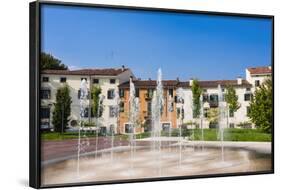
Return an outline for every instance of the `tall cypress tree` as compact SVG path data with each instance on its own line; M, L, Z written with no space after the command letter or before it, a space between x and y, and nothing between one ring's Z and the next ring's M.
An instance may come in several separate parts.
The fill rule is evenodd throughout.
M201 107L200 98L202 91L202 89L200 88L198 80L193 80L191 90L192 88L193 102L193 117L195 118L199 118L200 114Z
M64 85L64 86L58 89L56 95L56 102L54 105L55 107L53 113L53 118L52 122L54 126L54 130L57 132L64 132L67 126L69 121L69 117L71 113L71 105L72 101L70 95L70 90L68 86L69 85Z

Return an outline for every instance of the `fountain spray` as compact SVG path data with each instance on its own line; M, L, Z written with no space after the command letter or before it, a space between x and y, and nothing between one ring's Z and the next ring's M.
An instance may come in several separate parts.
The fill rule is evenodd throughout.
M178 88L176 94L177 92L177 97L178 101L181 105L180 112L180 125L178 126L179 130L179 146L180 144L179 149L180 149L179 152L179 164L181 167L182 157L182 129L184 113L184 107L183 109L184 101L184 95L183 90L182 88Z
M83 150L83 146L84 142L81 142L81 129L84 129L84 124L83 120L85 112L86 107L88 106L87 103L88 90L87 86L87 82L84 78L81 82L80 89L80 126L78 132L78 143L77 160L77 175L79 178L80 174L80 158L81 150ZM86 145L89 145L89 142L86 142Z
M100 130L99 123L99 118L100 112L102 108L102 104L105 97L103 96L105 95L99 94L98 109L97 108L96 123L96 135L95 150L95 158L97 158L98 148L98 135Z
M224 142L223 144L224 138L224 125L223 127L224 121L223 122L224 117L224 113L223 96L221 86L219 83L218 88L218 103L219 107L218 105L219 111L219 133L221 144L221 158L223 162L224 160Z

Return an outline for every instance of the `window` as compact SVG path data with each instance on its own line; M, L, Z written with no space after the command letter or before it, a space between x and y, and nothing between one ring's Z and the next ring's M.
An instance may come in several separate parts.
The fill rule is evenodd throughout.
M173 97L173 89L169 89L168 92L169 96Z
M152 108L151 107L152 103L150 101L148 102L147 103L147 115L150 116L151 116L151 112Z
M230 123L229 126L230 128L234 128L235 124L234 126L234 123Z
M82 110L80 113L82 118L87 118L89 115L89 108L85 108L83 113Z
M51 90L49 89L41 89L40 92L40 98L43 99L50 99L51 97Z
M170 105L168 105L168 110L169 112L173 112L174 110L174 103L172 101Z
M209 97L208 94L203 94L203 102L208 102L209 101Z
M115 113L115 107L113 106L109 106L109 117L113 118L113 116L114 118L116 114Z
M121 101L119 105L119 112L124 112L124 102Z
M81 90L82 89L78 90L78 99L82 98L81 97ZM89 99L89 93L87 96L87 99Z
M184 103L184 99L177 97L179 96L174 96L174 102L177 103L182 103L183 104Z
M87 78L81 78L81 82L83 80L87 81Z
M169 123L162 123L162 127L163 131L164 131L168 132L171 126L171 124Z
M42 107L40 110L40 118L43 119L49 119L50 117L50 108L46 107Z
M251 91L251 89L250 88L246 88L246 91Z
M246 115L249 116L250 111L250 107L248 106L247 105L246 111Z
M132 124L126 123L125 126L125 133L133 133L133 125Z
M177 108L177 117L179 120L180 116L180 108Z
M234 111L233 110L229 110L229 117L234 117Z
M114 97L114 91L115 90L111 89L107 91L107 99L113 99Z
M147 89L147 96L146 94L147 98L152 98L153 96L153 89Z
M42 80L44 82L49 82L49 77L43 77Z
M213 94L211 95L210 95L209 99L210 107L218 107L218 95L217 94Z
M93 79L92 82L93 80L93 84L99 84L99 79Z
M112 136L115 132L115 127L112 123L110 126L110 133Z
M256 87L260 86L260 81L259 80L255 80L255 85Z
M115 84L116 80L114 79L110 79L110 84Z
M246 101L250 101L252 97L252 94L248 93L244 94L244 100Z
M204 108L203 113L204 117L207 118L208 116L208 111L209 109L208 108Z
M136 88L135 91L135 97L139 97L139 88Z
M182 107L181 112L181 119L185 118L184 117L184 109Z
M66 77L61 77L60 80L61 83L65 83L66 81Z
M226 89L222 88L222 92L225 92L225 90Z
M119 89L119 97L122 97L120 98L124 97L124 89Z

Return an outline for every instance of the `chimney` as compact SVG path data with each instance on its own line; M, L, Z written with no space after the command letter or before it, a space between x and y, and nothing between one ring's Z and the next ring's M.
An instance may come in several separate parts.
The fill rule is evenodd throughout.
M151 78L148 78L149 81L151 81Z
M192 86L193 82L193 78L192 77L189 81L189 85Z
M177 82L179 82L179 77L176 78Z
M242 77L238 76L237 79L237 83L238 85L242 85Z
M122 71L126 70L125 69L125 66L123 64L122 66Z

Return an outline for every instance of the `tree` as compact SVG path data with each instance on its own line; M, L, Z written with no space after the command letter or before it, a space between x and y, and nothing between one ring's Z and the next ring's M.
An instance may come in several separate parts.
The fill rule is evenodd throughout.
M58 89L56 95L56 103L54 103L53 119L52 122L54 126L54 130L57 132L64 132L66 128L65 126L67 126L69 121L69 117L71 112L71 105L72 101L70 95L70 90L68 86L69 85L64 85L64 86Z
M271 133L272 125L272 97L273 97L272 90L272 80L270 79L266 79L259 88L257 88L252 99L250 103L250 108L249 113L248 115L253 123L260 129L265 132L270 133Z
M99 96L101 93L101 88L98 86L93 86L91 94L92 94L92 112L94 117L97 117L98 116L97 112L98 113L99 100ZM102 112L100 109L99 117L100 117Z
M207 118L210 123L218 123L219 115L219 109L217 108L210 108L209 110L208 108L207 114Z
M228 120L229 116L229 112L232 113L236 112L240 107L240 104L238 102L238 95L237 97L236 92L234 88L235 87L229 86L228 85L227 90L225 96L225 100L227 103L227 127L229 124Z
M62 61L56 58L50 54L42 52L40 56L40 62L41 70L51 69L60 70L66 70L69 68L61 62Z
M238 95L237 97L235 89L232 86L228 86L227 89L227 91L225 95L225 99L228 105L230 113L231 112L235 112L240 108L240 104L238 102Z
M198 80L193 80L191 90L192 88L193 102L193 117L195 118L199 118L200 114L201 107L200 98L202 91L202 89L200 88Z

